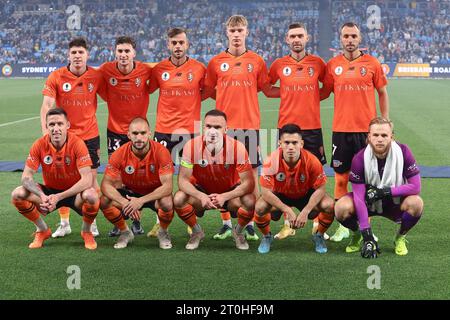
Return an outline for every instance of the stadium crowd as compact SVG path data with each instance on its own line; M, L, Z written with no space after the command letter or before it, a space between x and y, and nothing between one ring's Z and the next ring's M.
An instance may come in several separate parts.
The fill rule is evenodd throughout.
M71 4L67 1L59 1L53 5L29 7L26 11L20 5L8 3L0 3L0 42L1 46L0 63L46 63L66 61L67 42L74 36L85 36L90 42L90 62L110 61L114 59L113 47L115 38L120 35L129 35L138 40L139 59L147 61L160 61L167 56L165 33L169 27L180 26L188 28L191 44L190 55L206 64L211 57L224 49L225 36L223 24L228 16L237 13L247 16L250 22L250 36L248 45L270 63L271 61L287 52L283 37L288 23L292 21L303 21L307 26L312 38L310 44L312 52L318 54L318 4L314 2L296 3L291 1L255 2L224 1L210 2L203 0L186 3L179 1L137 1L97 3L80 2L81 16L81 30L67 30L66 21L69 16L64 10Z
M346 1L332 1L332 25L334 30L338 30L344 22L353 20L361 26L363 35L363 45L367 46L369 53L378 58L380 62L407 63L450 63L450 3L446 1L426 1L421 2L411 1L394 2L376 1ZM367 12L367 6L375 3L381 10L381 28L377 30L369 30L367 22L370 16ZM332 44L332 48L339 49L339 35L336 31Z

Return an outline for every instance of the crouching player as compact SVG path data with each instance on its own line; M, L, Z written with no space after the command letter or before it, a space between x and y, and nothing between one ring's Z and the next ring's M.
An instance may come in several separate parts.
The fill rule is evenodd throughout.
M192 139L184 146L178 181L179 190L174 197L174 204L176 212L183 221L193 229L185 249L193 250L198 248L200 242L204 237L204 233L197 221L197 217L202 217L205 210L214 209L224 209L229 211L233 217L238 217L238 225L231 231L237 248L246 251L249 247L244 235L244 228L253 219L254 213L255 197L253 193L255 186L252 168L244 145L226 135L227 123L227 117L222 111L212 110L205 115L203 135Z
M308 219L315 219L318 215L319 225L317 230L313 235L313 241L315 245L315 251L319 253L327 253L327 248L324 239L324 235L334 218L334 200L325 192L326 178L321 162L310 152L303 148L304 142L301 135L301 128L294 124L286 124L279 131L279 148L272 153L264 165L262 174L260 178L261 196L256 203L255 212L255 221L264 236L258 249L259 253L269 253L273 241L273 237L270 231L270 220L278 221L283 213L286 213L288 220L293 228L304 228ZM291 207L296 207L300 212L297 216Z
M384 118L378 117L369 122L368 146L355 155L352 161L350 176L353 192L346 195L336 203L336 218L342 224L354 232L350 243L346 248L346 252L360 252L363 258L376 258L380 251L379 247L373 236L369 220L369 216L381 215L399 224L400 228L395 238L395 254L400 255L408 254L405 235L419 220L423 211L423 201L419 196L421 187L420 172L415 160L409 148L405 145L393 141L393 123Z
M172 186L172 180L174 169L169 151L162 145L150 139L151 134L148 120L139 117L132 120L128 129L128 137L131 141L124 144L111 155L101 186L102 195L101 200L101 208L106 218L120 230L120 236L114 248L118 249L125 248L135 237L124 221L130 217L135 220L140 220L141 208L149 208L156 212L160 221L160 228L157 235L160 248L165 249L173 248L167 229L173 218Z
M65 110L58 108L48 110L46 117L46 125L48 133L36 141L32 146L26 162L22 178L22 186L17 187L12 193L12 203L24 217L33 222L37 227L34 240L28 247L32 249L43 247L43 242L51 236L51 230L44 221L42 217L60 207L70 207L83 217L83 222L81 235L84 240L86 249L95 250L97 245L91 232L91 226L97 214L99 207L99 199L98 194L92 186L93 179L91 169L92 162L87 148L83 140L68 131L70 125ZM44 184L38 184L32 179L41 165Z

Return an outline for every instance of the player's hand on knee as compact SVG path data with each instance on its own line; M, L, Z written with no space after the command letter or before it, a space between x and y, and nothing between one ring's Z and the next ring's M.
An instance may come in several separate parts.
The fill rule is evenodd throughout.
M375 241L371 228L368 228L360 231L363 237L363 245L361 249L361 255L363 258L367 258L369 259L373 258L377 258L378 256L381 252L377 242Z

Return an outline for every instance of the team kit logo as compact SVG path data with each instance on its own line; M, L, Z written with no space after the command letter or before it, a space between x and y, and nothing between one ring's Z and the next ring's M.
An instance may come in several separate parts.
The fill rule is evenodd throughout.
M194 78L194 76L192 72L188 72L187 75L187 80L190 82L192 82Z
M168 72L164 72L161 76L162 80L165 81L169 80L170 78L170 74Z
M222 63L220 67L221 71L224 72L228 71L229 69L229 64L227 63Z
M69 166L71 163L71 158L68 156L66 156L65 159L65 164Z
M288 76L291 75L292 71L290 67L284 67L283 70L283 74L284 76Z
M336 75L341 75L343 71L343 67L341 66L337 66L339 67L336 67L334 71Z
M362 77L363 75L363 77L367 74L367 70L366 67L362 66L360 69L360 73Z
M253 72L254 68L252 64L250 62L247 67L247 69L249 73Z
M48 165L50 165L53 161L52 157L50 155L46 155L44 158L43 162Z
M131 175L132 174L135 172L135 168L133 166L129 165L125 167L125 171L126 173Z
M139 87L141 85L142 81L140 77L138 77L135 79L135 83L136 87Z
M94 84L92 83L88 83L88 90L91 94L93 92L94 88Z
M70 83L67 82L63 84L62 88L64 92L68 92L71 91L72 88Z
M310 77L313 77L315 72L313 67L308 67L307 70Z
M117 79L113 77L112 76L109 80L109 82L112 86L116 86L118 83Z

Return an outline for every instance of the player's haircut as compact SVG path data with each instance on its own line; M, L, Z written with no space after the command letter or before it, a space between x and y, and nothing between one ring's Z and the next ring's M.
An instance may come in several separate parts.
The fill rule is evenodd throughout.
M87 43L86 39L82 37L72 39L69 43L69 49L73 47L82 47L88 50Z
M307 29L305 24L300 22L296 22L291 24L290 24L288 28L288 31L292 29L303 28L307 34Z
M356 27L360 33L360 29L359 27L356 23L352 22L347 22L343 24L340 29L340 33L342 33L343 28L346 27L347 27L351 28Z
M205 118L209 116L223 117L225 120L226 121L227 121L227 117L225 113L221 111L216 109L213 109L209 111L205 114Z
M136 49L136 42L132 37L126 36L119 36L121 37L117 37L115 43L115 47L116 47L120 44L128 44L132 45L133 49Z
M46 116L46 120L47 120L49 116L58 115L63 115L67 121L68 119L66 111L61 108L52 108L47 112Z
M173 27L175 28L170 28L167 32L167 36L168 38L172 38L180 34L185 33L187 35L186 29L181 27Z
M394 128L393 122L390 120L386 118L382 117L377 117L373 119L372 119L369 124L369 130L368 130L370 133L370 128L374 125L379 125L388 124L393 132Z
M225 24L226 27L233 27L241 25L244 26L248 26L248 22L245 16L241 15L233 15L229 17Z
M142 122L147 124L150 129L150 125L147 119L141 117L137 117L133 119L132 120L129 125L130 128L132 126L130 125L137 123Z
M279 133L279 137L280 141L282 137L284 134L297 134L302 138L301 128L297 125L295 124L289 123L287 124L286 124L280 129Z

